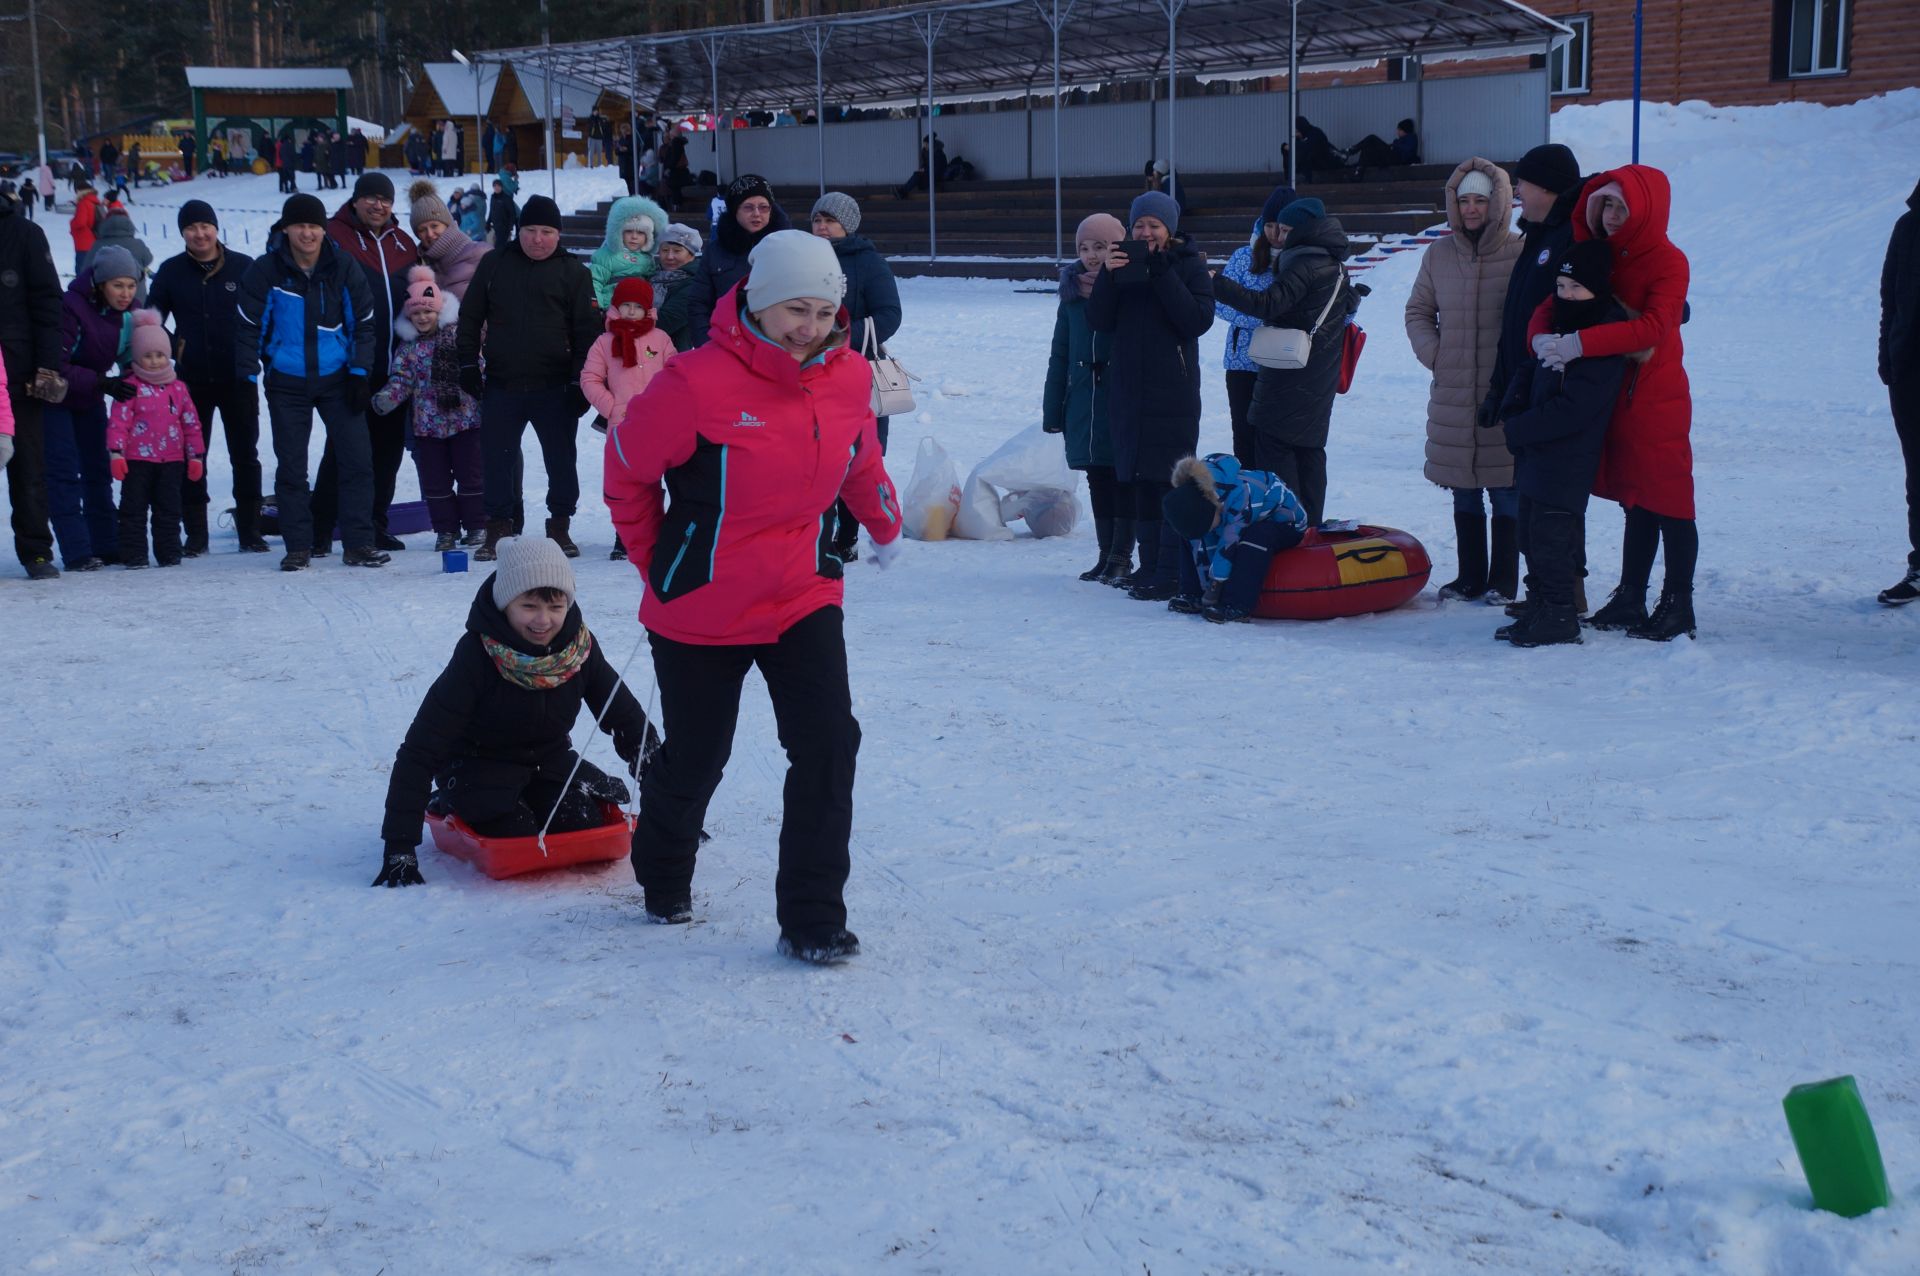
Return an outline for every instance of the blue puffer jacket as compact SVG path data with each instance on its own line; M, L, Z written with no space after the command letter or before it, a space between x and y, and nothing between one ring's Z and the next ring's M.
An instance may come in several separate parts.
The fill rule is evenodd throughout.
M374 324L374 299L361 266L329 240L324 241L311 276L296 266L283 234L265 255L251 263L242 279L234 346L237 378L257 382L263 364L269 375L306 381L327 379L343 372L367 377L382 339Z
M1174 487L1195 483L1222 509L1218 525L1197 543L1209 558L1211 579L1223 582L1231 577L1232 563L1228 553L1255 522L1274 521L1305 532L1309 518L1295 493L1277 476L1267 471L1243 469L1232 454L1210 454L1203 458L1186 458L1174 470Z
M1234 309L1223 302L1215 301L1216 315L1231 324L1224 349L1224 368L1228 371L1258 372L1259 366L1253 362L1247 353L1252 333L1262 326L1261 320ZM1221 275L1254 293L1264 292L1272 286L1273 269L1257 274L1252 269L1253 246L1249 244L1238 249L1232 254ZM1256 238L1263 230L1257 217L1253 231Z

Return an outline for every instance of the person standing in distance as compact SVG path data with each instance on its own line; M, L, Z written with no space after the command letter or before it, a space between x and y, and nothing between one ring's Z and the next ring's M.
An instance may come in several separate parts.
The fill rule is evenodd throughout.
M16 213L12 201L0 197L0 354L4 355L3 377L14 426L5 462L16 555L31 580L58 578L45 475L43 403L68 363L61 335L62 289L44 230ZM53 198L51 185L48 189L49 209Z
M280 569L295 572L309 567L316 534L307 478L308 451L315 412L322 418L338 465L339 514L346 566L378 567L390 559L373 545L373 464L364 415L372 395L369 370L382 335L374 329L374 303L363 271L327 238L325 209L315 195L300 193L287 198L265 255L248 267L241 284L235 348L236 374L251 385L264 383L276 458L275 491L285 552Z
M560 249L560 213L552 198L536 195L527 201L515 240L482 257L467 287L457 327L461 388L481 402L487 518L486 540L473 556L480 561L494 561L501 540L515 533L515 519L522 507L521 440L530 423L540 443L548 474L546 534L570 557L579 556L568 527L579 501L576 436L579 419L590 407L579 384L581 370L603 324L593 305L592 281L586 265Z
M220 418L231 460L235 529L242 552L266 553L270 548L257 529L262 495L262 470L258 455L258 397L254 386L236 377L233 355L240 283L255 259L222 243L216 214L207 202L195 199L182 204L177 219L185 250L160 265L149 290L149 304L174 324L178 355L177 370L192 400L211 453L215 413ZM189 558L208 552L210 488L204 472L198 480L187 480L183 492L184 552Z
M1877 596L1882 604L1901 607L1920 597L1920 187L1908 198L1908 211L1899 218L1891 235L1881 279L1881 319L1878 354L1879 377L1888 388L1894 421L1904 459L1910 547L1908 570L1902 580Z

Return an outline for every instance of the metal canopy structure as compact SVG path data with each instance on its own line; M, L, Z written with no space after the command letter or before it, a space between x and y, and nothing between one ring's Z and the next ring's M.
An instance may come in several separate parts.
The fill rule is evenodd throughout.
M1289 94L1298 92L1298 70L1395 58L1548 50L1571 37L1572 29L1514 0L935 0L896 7L791 20L486 51L476 61L531 64L559 76L616 89L668 113L708 112L722 120L722 79L728 111L789 108L810 98L816 103L816 130L825 129L825 101L852 106L918 100L930 131L934 101L1015 93L1051 96L1054 134L1056 251L1063 251L1059 166L1059 115L1063 91L1167 77L1170 169L1177 177L1176 114L1178 77L1288 66ZM937 180L929 183L929 248L937 256ZM718 130L708 136L718 160ZM827 179L821 140L821 189Z
M686 112L710 110L715 63L722 71L730 109L782 109L813 99L822 87L836 104L912 99L925 91L928 22L938 24L938 88L957 97L1033 89L1052 83L1054 0L949 0L803 19L488 51L477 55L483 61L540 64L551 58L554 74L625 92L630 87L664 111ZM1062 87L1156 78L1173 69L1168 38L1170 22L1178 27L1177 72L1183 76L1288 64L1292 53L1303 68L1393 57L1514 49L1529 53L1572 34L1565 26L1513 0L1296 0L1262 0L1062 0L1059 68ZM1297 45L1288 35L1297 15Z

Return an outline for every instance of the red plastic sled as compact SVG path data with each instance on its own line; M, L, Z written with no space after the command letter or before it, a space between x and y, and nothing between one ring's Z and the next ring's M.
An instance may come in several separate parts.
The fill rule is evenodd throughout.
M537 836L510 838L482 838L456 816L426 815L434 844L441 852L470 862L487 877L497 880L568 865L607 862L626 857L630 851L632 824L619 804L601 803L606 822L595 828L572 832L547 834L544 855Z
M1335 618L1390 610L1406 603L1423 589L1431 574L1431 559L1419 540L1402 530L1365 525L1349 532L1310 530L1300 545L1275 554L1253 613L1261 618L1311 620Z

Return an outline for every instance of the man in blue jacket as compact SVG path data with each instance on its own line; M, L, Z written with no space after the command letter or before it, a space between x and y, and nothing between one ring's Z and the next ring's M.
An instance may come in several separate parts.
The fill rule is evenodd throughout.
M366 415L372 394L369 375L378 342L371 291L360 266L327 239L325 209L317 197L300 192L286 201L267 254L253 263L242 278L235 346L237 375L255 385L263 374L276 458L276 495L282 536L287 552L280 565L284 572L308 568L315 539L307 467L314 412L320 415L338 465L340 531L345 565L378 567L390 559L373 545L373 463Z
M149 304L172 322L176 336L178 374L190 393L211 451L214 416L218 413L229 451L232 470L235 526L242 552L266 553L269 547L257 530L263 478L258 455L259 428L257 388L243 377L236 377L234 350L240 284L255 259L221 243L216 212L203 200L190 200L181 206L177 220L186 250L161 264L149 289ZM209 486L204 473L200 480L186 482L183 508L186 542L183 553L190 558L208 552Z

